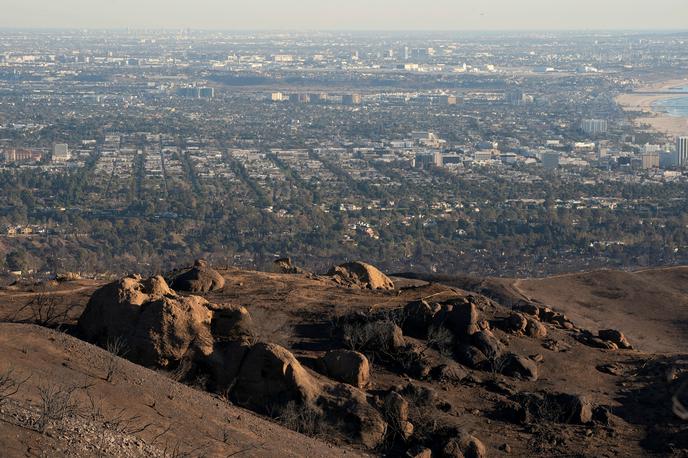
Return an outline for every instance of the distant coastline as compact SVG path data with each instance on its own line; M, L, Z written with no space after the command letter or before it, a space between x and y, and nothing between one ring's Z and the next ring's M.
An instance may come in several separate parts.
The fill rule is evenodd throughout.
M644 115L636 119L636 125L649 125L654 130L665 134L670 137L674 137L682 135L688 135L688 79L675 79L656 83L640 88L635 93L621 94L616 98L616 102L626 111L641 111ZM675 91L677 95L669 94L655 94L659 91Z

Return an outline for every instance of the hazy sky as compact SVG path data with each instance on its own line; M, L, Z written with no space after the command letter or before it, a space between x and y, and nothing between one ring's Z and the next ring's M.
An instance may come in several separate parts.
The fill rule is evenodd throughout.
M688 29L688 0L0 0L0 27L160 28L269 29L429 30L546 29Z

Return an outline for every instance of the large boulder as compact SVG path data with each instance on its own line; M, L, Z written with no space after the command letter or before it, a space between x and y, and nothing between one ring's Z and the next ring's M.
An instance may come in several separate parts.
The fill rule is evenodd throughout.
M464 365L474 369L477 369L485 367L489 364L484 353L474 346L462 343L457 343L455 350L455 356L457 361Z
M616 344L618 348L625 349L632 349L632 346L627 339L623 333L617 330L609 329L604 330L600 330L598 334L600 339Z
M201 293L218 290L223 288L225 284L225 280L223 276L209 266L205 260L197 260L192 267L173 276L170 282L172 288L181 291L196 293Z
M501 366L501 373L510 376L515 376L532 381L536 381L538 377L538 365L532 360L513 353L509 353L503 357L500 362Z
M370 366L367 357L361 353L349 350L331 350L320 359L320 365L324 374L333 379L362 389L368 385L370 376Z
M495 360L501 356L504 350L504 346L491 331L480 331L472 335L471 341L472 345L479 349L487 358L489 360Z
M208 367L213 377L212 381L212 385L217 392L224 392L231 389L237 378L243 362L246 355L251 348L250 344L244 341L238 340L221 340L215 342L212 353L204 362L205 366Z
M393 290L395 287L393 281L375 267L369 264L358 261L340 264L332 268L328 273L334 280L341 284L349 286L355 286L363 288L389 290Z
M462 298L443 304L446 313L443 317L445 326L459 339L466 339L480 330L478 325L479 315L476 305L472 301Z
M384 415L389 425L394 429L395 433L399 434L402 438L407 439L413 434L414 429L413 425L409 421L409 403L403 396L396 392L391 391L385 398L383 407Z
M317 403L326 412L338 421L348 435L370 449L378 447L384 440L387 430L387 424L380 413L369 404L365 392L345 384L325 385L323 392Z
M213 316L211 324L211 329L214 340L245 341L250 341L255 335L255 331L252 318L248 311L244 306L232 304L208 304L209 308L213 311Z
M508 332L515 334L523 334L526 332L526 328L528 324L528 319L521 313L512 313L509 317L505 318L501 324L503 329Z
M464 430L458 430L455 435L448 440L442 450L441 456L448 458L485 458L487 455L486 449L483 443L478 439Z
M196 296L185 297L179 296L169 288L164 279L158 276L145 279L137 275L128 276L104 286L95 291L78 321L78 329L86 339L104 346L111 340L120 339L125 344L128 358L137 363L165 367L180 361L191 353L206 355L212 354L213 341L210 328L212 313L204 299Z
M542 323L535 319L528 317L527 320L527 324L525 328L525 333L527 336L540 339L546 337L547 333L547 329Z
M403 330L404 334L415 338L424 339L428 338L429 330L433 324L434 318L439 309L437 304L432 305L423 300L418 300L407 303L403 310Z
M258 343L249 349L244 357L236 379L232 394L238 404L257 410L264 411L274 405L283 405L290 401L303 402L311 402L315 400L321 391L320 383L310 375L290 352L279 345L267 343Z

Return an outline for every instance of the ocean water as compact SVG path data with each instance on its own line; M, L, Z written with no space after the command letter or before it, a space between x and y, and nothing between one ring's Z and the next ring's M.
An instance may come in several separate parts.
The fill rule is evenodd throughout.
M679 94L685 93L685 96L673 96L669 98L659 100L653 103L653 107L660 111L666 112L668 115L678 117L688 117L688 86L682 86L680 87L671 88L670 90Z

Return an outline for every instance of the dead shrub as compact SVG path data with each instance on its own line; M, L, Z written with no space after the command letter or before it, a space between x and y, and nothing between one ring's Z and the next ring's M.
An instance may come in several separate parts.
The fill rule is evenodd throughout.
M300 433L313 437L321 436L323 434L325 421L323 414L314 408L306 404L291 401L286 404L275 409L276 414L275 419L281 424L287 428Z
M13 368L8 368L0 373L0 404L2 404L6 399L15 395L21 387L30 377L30 375L22 380L19 379Z
M55 296L47 293L44 291L38 294L26 304L15 311L7 320L10 322L29 323L51 328L58 328L65 325L68 320L70 312L75 309L76 305L72 304L68 305L62 305ZM29 315L25 318L20 318L25 315Z
M107 341L105 348L110 354L106 363L106 372L105 381L112 382L115 376L120 372L121 366L121 357L124 357L128 351L125 338L119 337L114 338L110 337Z
M35 430L43 433L51 422L61 423L66 418L77 413L76 404L73 399L73 395L77 388L75 387L62 387L55 385L39 387L39 395L41 400L39 407L39 416L34 425Z

